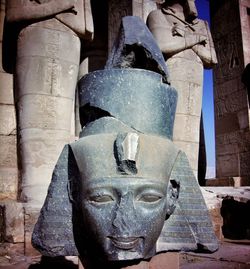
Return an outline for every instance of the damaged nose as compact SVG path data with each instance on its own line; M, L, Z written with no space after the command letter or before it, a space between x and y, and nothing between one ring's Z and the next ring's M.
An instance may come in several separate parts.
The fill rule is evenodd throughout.
M114 227L118 229L123 233L132 229L130 228L133 227L135 220L135 211L133 201L132 193L128 192L130 193L128 193L121 197L119 204L116 210L114 219L112 224L113 224Z

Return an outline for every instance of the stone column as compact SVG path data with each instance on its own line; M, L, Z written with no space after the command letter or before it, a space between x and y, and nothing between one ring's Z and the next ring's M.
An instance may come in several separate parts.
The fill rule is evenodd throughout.
M38 23L26 28L19 34L17 56L15 90L16 103L18 110L19 134L19 145L20 159L22 170L22 190L21 197L22 201L27 202L34 207L40 207L44 201L54 166L61 151L64 145L70 141L73 104L75 96L75 90L78 72L80 44L79 38L59 24L55 21L51 21L51 25L56 24L53 29L46 28Z

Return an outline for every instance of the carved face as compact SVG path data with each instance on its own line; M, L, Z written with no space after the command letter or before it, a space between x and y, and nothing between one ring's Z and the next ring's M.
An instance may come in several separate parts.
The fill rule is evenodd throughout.
M162 230L166 217L173 213L175 202L178 197L179 183L172 179L171 174L178 151L172 142L167 139L129 132L129 133L94 135L85 137L71 145L79 171L79 176L74 177L72 188L72 196L76 210L76 219L75 226L77 230L76 236L79 240L77 246L80 256L84 256L85 247L90 254L94 252L99 257L112 261L117 261L148 258L155 254L156 242Z
M197 9L195 4L195 0L186 0L184 6L184 13L186 21L190 22L190 23L197 18L198 14Z
M151 257L154 254L156 241L160 234L165 220L167 208L167 182L142 178L126 177L116 178L105 178L85 180L80 183L80 196L82 200L80 208L84 225L87 226L91 238L96 244L97 249L109 260L126 260Z

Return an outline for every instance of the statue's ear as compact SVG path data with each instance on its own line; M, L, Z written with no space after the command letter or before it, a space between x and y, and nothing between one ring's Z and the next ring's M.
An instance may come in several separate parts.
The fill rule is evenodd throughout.
M169 195L168 200L170 203L169 213L173 213L165 221L162 231L157 243L157 252L166 251L178 251L182 250L187 251L205 251L212 252L218 249L218 242L216 238L206 205L197 180L194 175L185 153L180 151L176 159L170 176ZM176 209L172 212L171 211L175 206L176 203Z
M176 207L177 202L179 195L180 187L180 183L178 179L172 179L170 178L168 186L167 195L167 211L166 218L168 218L174 211Z
M32 242L33 246L46 256L77 256L78 252L75 245L72 220L73 213L72 212L71 192L69 192L70 187L70 183L72 179L79 176L78 168L72 151L69 145L66 145L63 150L58 160L53 172L52 179L50 184L45 202L42 208L37 222L32 235Z

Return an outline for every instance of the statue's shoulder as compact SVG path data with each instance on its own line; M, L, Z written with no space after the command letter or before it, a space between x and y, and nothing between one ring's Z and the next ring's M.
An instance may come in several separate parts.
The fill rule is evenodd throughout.
M194 23L194 28L201 30L207 30L205 29L209 28L208 23L206 20L199 19L197 18Z
M147 20L147 25L151 26L154 25L168 25L168 23L171 24L171 21L167 18L169 17L168 15L163 13L161 9L156 9L158 10L154 10L149 13Z

